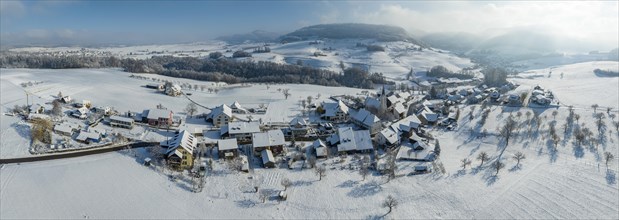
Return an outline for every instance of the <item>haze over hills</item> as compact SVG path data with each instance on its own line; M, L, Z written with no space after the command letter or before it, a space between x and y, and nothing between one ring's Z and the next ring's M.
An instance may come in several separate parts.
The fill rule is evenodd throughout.
M277 33L261 30L254 30L254 31L247 33L241 34L237 34L222 36L215 38L217 40L225 41L232 44L237 44L247 42L271 42L277 40L277 38L281 35Z

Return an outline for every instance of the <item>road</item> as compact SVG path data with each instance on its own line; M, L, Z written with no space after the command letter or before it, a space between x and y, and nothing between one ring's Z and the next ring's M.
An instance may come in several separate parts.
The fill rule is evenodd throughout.
M63 153L48 154L44 155L28 157L14 158L0 159L0 164L20 163L50 160L68 158L78 157L97 154L105 153L130 148L141 148L145 147L158 146L159 142L136 142L138 143L133 143L115 146L109 147L104 147L85 150L74 151Z

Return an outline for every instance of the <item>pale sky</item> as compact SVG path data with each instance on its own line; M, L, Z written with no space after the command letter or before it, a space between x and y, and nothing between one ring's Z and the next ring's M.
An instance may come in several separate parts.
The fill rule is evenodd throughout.
M515 2L501 1L360 1L140 1L40 1L0 0L0 30L3 44L22 43L62 43L67 44L188 42L203 41L223 35L261 30L286 33L307 25L348 22L399 25L415 35L437 32L464 32L487 36L515 29L534 29L553 35L595 43L611 49L619 45L619 1L519 1Z

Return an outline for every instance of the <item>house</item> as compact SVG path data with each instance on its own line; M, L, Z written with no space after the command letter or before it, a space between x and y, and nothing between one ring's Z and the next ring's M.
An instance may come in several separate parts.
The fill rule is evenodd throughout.
M80 131L78 136L74 139L76 139L76 141L81 142L87 144L89 144L93 142L99 142L101 139L101 134L98 133L93 131Z
M423 141L419 141L421 142L409 143L407 142L402 144L397 153L396 159L400 160L421 161L431 161L435 159L435 156L428 144Z
M425 124L433 124L438 121L438 114L430 110L427 106L423 108L418 115L418 117L424 125Z
M194 151L197 145L197 139L192 135L184 130L177 133L172 139L160 142L160 145L167 148L165 155L169 165L176 169L189 169L193 167L193 157Z
M90 111L89 109L84 106L82 106L82 107L75 110L73 112L71 115L77 118L82 119L86 119L88 115L87 115Z
M394 131L398 133L398 135L406 134L410 134L414 130L418 130L420 125L422 124L421 120L415 115L409 115L409 116L394 123L389 127Z
M98 134L102 137L106 137L107 135L107 131L105 129L99 128L95 128L91 126L87 127L86 127L85 131L89 132L93 132Z
M357 125L364 128L369 130L371 134L375 134L379 132L382 127L382 125L380 119L375 115L371 113L365 109L360 109L357 113L352 116L352 122Z
M142 112L142 122L147 123L152 126L161 126L172 125L173 121L173 112L169 110L163 109L147 109Z
M228 105L224 104L211 109L213 110L207 115L206 120L212 122L214 126L219 127L223 127L221 126L226 125L231 121L232 117L232 110Z
M408 108L402 103L396 103L393 107L393 114L397 116L397 117L401 119L402 118L406 117L407 111L408 113Z
M170 96L180 96L182 93L181 89L182 90L180 86L176 84L168 84L165 88L165 94L169 95Z
M536 103L540 105L546 105L550 104L551 100L543 95L539 94L539 95L534 96L530 99Z
M110 116L110 126L115 127L119 127L123 128L132 129L134 122L135 121L131 118L128 118L114 115L112 116Z
M337 133L332 135L329 139L330 144L337 145L337 149L339 153L365 152L369 152L374 149L371 140L370 134L368 130L363 130L355 131L350 127L344 127L338 129Z
M257 153L267 149L271 151L276 154L282 152L285 142L284 136L282 130L269 130L269 131L258 133L252 133L252 146L255 153Z
M97 113L102 113L104 115L110 115L112 113L112 109L110 107L104 106L106 107L96 107L92 109Z
M275 166L275 160L272 151L268 149L265 149L261 151L261 159L262 157L263 166L266 168L274 168Z
M340 100L334 103L332 102L323 102L322 105L322 109L321 118L328 121L337 122L345 122L349 120L349 108Z
M496 100L500 98L501 96L500 92L496 91L498 90L494 90L490 93L489 97L494 100Z
M289 124L290 126L290 130L296 135L303 135L307 134L309 129L308 122L304 119L301 117L296 117L292 119Z
M316 154L316 157L319 158L323 158L328 156L328 148L325 142L317 138L312 144L312 146Z
M159 91L164 91L165 89L164 84L148 84L147 83L146 88L153 89L155 89Z
M389 146L393 146L399 143L400 139L400 135L390 127L389 127L380 131L377 136L377 142L381 145Z
M69 96L64 96L58 100L61 102L64 103L70 103L72 100L73 99Z
M77 125L68 123L61 123L63 124L58 124L54 126L53 130L58 134L69 136L69 137L73 135L74 132L79 130L81 128Z
M249 111L241 106L239 102L235 101L230 107L232 111L232 113L239 114L247 114Z
M237 156L238 156L238 152L239 146L238 148L237 140L233 138L234 139L226 139L220 140L217 142L218 152L220 157L224 157L227 159L233 158Z
M219 140L221 139L221 135L220 130L203 130L202 136L203 136L202 140L201 144L202 142L205 146L212 147L213 147L217 145Z
M30 106L29 110L31 114L43 114L45 112L45 108L39 104L35 104Z
M255 121L251 122L245 122L240 121L236 122L230 122L226 125L220 128L220 136L226 136L230 138L235 138L242 142L251 140L252 134L260 132L260 126L259 122Z

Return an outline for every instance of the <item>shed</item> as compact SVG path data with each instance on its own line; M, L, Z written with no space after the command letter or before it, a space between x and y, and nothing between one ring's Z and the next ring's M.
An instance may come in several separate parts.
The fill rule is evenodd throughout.
M275 160L271 151L272 150L266 149L262 151L261 154L263 165L266 168L273 168L275 165Z

